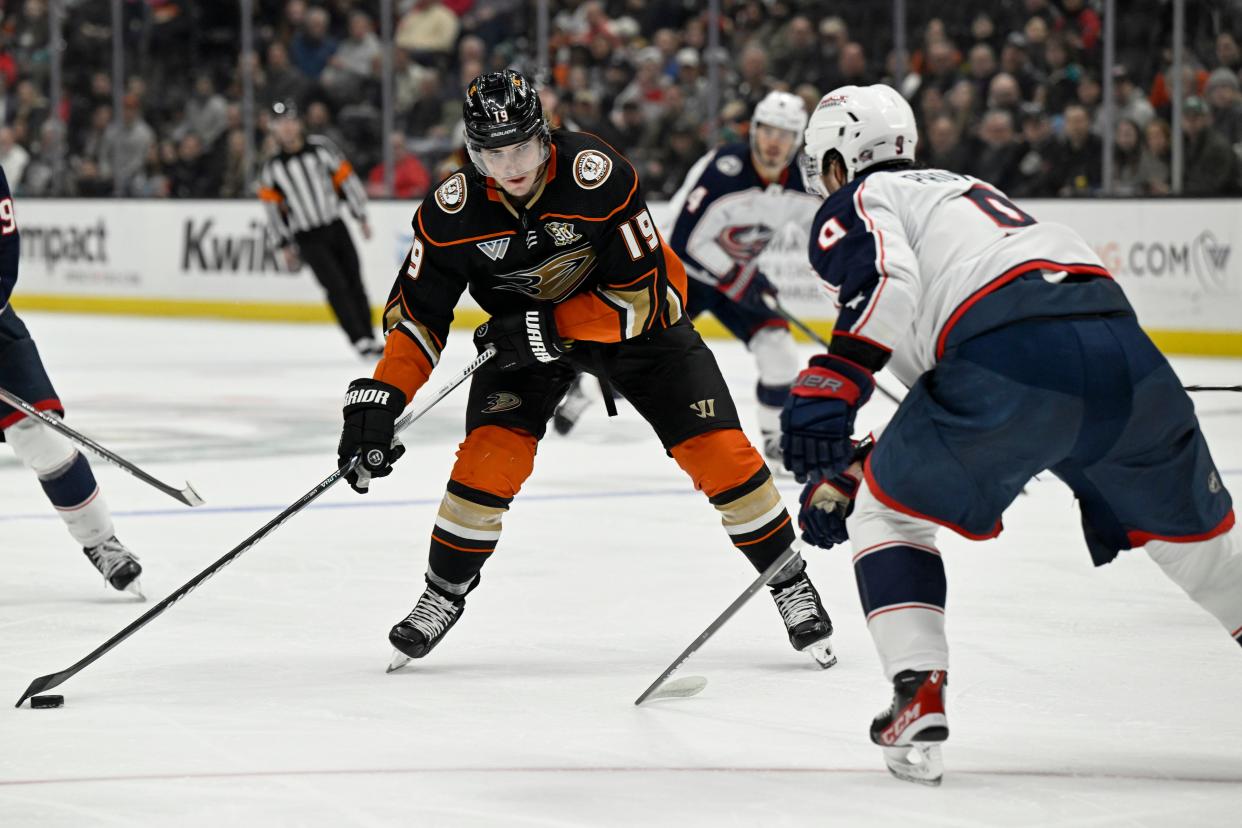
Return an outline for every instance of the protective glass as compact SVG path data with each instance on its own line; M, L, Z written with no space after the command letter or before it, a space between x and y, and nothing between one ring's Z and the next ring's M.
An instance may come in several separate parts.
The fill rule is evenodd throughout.
M801 153L798 158L799 165L807 192L826 199L829 194L825 191L820 177L821 173L820 165L816 159L806 153Z
M507 179L521 177L537 169L549 156L549 148L541 136L534 136L521 143L496 149L468 146L468 154L475 166L486 175L496 179Z

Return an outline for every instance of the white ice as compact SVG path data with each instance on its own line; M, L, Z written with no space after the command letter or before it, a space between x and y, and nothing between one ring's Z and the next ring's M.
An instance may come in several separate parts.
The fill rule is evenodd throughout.
M754 573L728 544L714 514L630 408L613 421L592 410L570 440L549 435L462 621L432 656L389 676L387 632L421 593L429 528L462 432L463 388L405 434L409 453L367 498L339 486L123 644L54 691L67 697L64 709L0 709L0 825L384 826L389 825L894 825L959 826L1237 825L1242 804L1242 651L1139 552L1095 571L1086 552L1070 494L1051 477L1033 483L1007 514L1002 538L982 545L942 536L949 577L950 723L944 787L930 790L891 779L865 729L889 696L860 613L847 551L811 551L809 568L835 621L839 665L823 673L790 649L772 603L763 593L680 671L710 678L701 696L634 707L631 700L748 584ZM74 425L171 483L190 479L209 504L189 510L100 461L93 463L123 538L141 557L152 604L222 555L333 470L341 394L349 380L365 372L334 328L30 314L27 318ZM34 677L67 668L138 616L145 607L105 587L55 517L32 476L0 447L0 684L12 704ZM1216 393L1194 398L1219 466L1235 489L1242 483L1242 394ZM712 342L746 417L752 413L754 366L736 342ZM1185 382L1240 383L1242 362L1177 359ZM431 389L474 355L467 336L457 332ZM867 420L892 410L877 398ZM798 486L787 480L781 488L794 505Z

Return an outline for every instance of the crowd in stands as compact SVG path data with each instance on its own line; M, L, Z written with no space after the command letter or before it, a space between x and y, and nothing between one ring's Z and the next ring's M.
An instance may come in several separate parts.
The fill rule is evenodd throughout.
M908 3L908 61L894 52L890 4L817 0L722 0L718 53L709 49L707 3L690 0L551 0L548 70L540 91L552 124L595 132L633 159L652 198L671 196L695 161L713 144L746 138L752 106L771 89L789 89L813 107L822 94L841 84L892 83L912 102L923 131L918 148L922 162L987 179L1016 197L1094 195L1102 191L1102 141L1115 142L1114 194L1161 195L1171 192L1173 78L1170 4L1164 0L1119 0L1115 65L1103 66L1101 3L1094 0L967 0L948 4ZM383 50L377 32L378 0L255 0L255 53L241 56L237 2L122 0L125 67L121 112L113 112L111 4L94 0L64 0L63 84L58 112L51 112L48 0L0 0L0 164L19 195L111 196L118 170L127 197L250 197L243 160L248 140L258 160L273 149L266 118L273 101L295 99L310 132L330 137L350 157L374 196L384 194L383 146L392 145L397 198L420 197L461 159L461 99L465 82L482 72L513 66L535 74L536 3L519 0L395 0L393 88L395 131L383 135L380 80ZM1236 0L1188 2L1184 80L1184 194L1229 195L1242 192L1242 96L1240 89L1242 4ZM241 111L243 66L253 70L257 125L248 136ZM1116 106L1111 134L1104 134L1103 72L1111 73ZM709 67L719 63L719 98L713 99Z

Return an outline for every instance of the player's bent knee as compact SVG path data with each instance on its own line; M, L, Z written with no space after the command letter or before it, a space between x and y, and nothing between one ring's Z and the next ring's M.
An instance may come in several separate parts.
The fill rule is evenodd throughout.
M765 468L764 460L740 429L728 428L714 430L689 438L668 449L680 467L689 475L696 489L702 491L710 497L726 492L744 484Z
M869 485L864 478L855 501L854 510L847 522L847 527L855 549L862 549L874 544L898 540L924 546L934 546L936 534L939 528L934 522L901 513L880 501L871 490Z
M771 326L762 328L751 337L748 346L755 357L759 373L759 382L764 385L777 386L789 385L793 383L802 367L794 340L789 330L784 327Z
M57 432L37 421L26 417L4 430L5 439L12 447L15 454L21 462L42 478L64 468L76 456L76 448L69 440Z
M532 472L538 441L533 435L521 430L489 425L473 429L459 447L451 478L456 483L506 499L513 499Z

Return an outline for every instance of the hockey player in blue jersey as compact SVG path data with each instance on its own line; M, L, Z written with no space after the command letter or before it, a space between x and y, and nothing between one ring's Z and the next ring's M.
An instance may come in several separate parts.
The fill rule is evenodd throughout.
M797 157L808 116L801 98L791 93L772 91L756 105L750 125L750 142L725 145L699 159L669 204L669 215L675 218L669 242L690 276L687 310L692 318L708 310L736 337L747 344L758 364L758 414L765 456L779 466L779 416L801 362L787 323L764 303L764 295L776 295L776 289L756 263L773 236L788 225L807 227L821 199L806 191ZM580 377L556 412L554 425L562 433L567 433L591 399Z
M1242 643L1242 555L1230 496L1210 455L1189 398L1165 358L1142 331L1126 296L1089 245L1070 228L1037 220L987 182L941 170L913 168L917 131L911 107L890 86L844 87L825 95L812 115L806 133L808 179L829 194L813 220L809 249L812 266L838 296L840 312L828 350L800 372L782 416L782 445L786 466L805 483L800 520L806 540L828 548L849 538L866 622L895 693L891 708L873 721L870 733L895 776L935 785L943 773L938 746L949 734L943 702L949 659L944 627L946 579L935 537L942 526L972 540L998 536L1003 512L1034 474L1048 469L1075 493L1086 543L1096 566L1108 563L1123 550L1143 547L1160 568ZM909 393L873 444L852 442L855 414L874 390L873 374L886 366L910 388Z
M139 579L142 569L135 555L116 538L110 513L87 460L67 438L0 401L0 442L7 442L21 462L36 474L47 496L90 561L112 587L142 597ZM17 280L20 251L19 233L12 196L4 172L0 168L0 386L41 410L64 416L62 404L47 375L33 339L9 302Z

